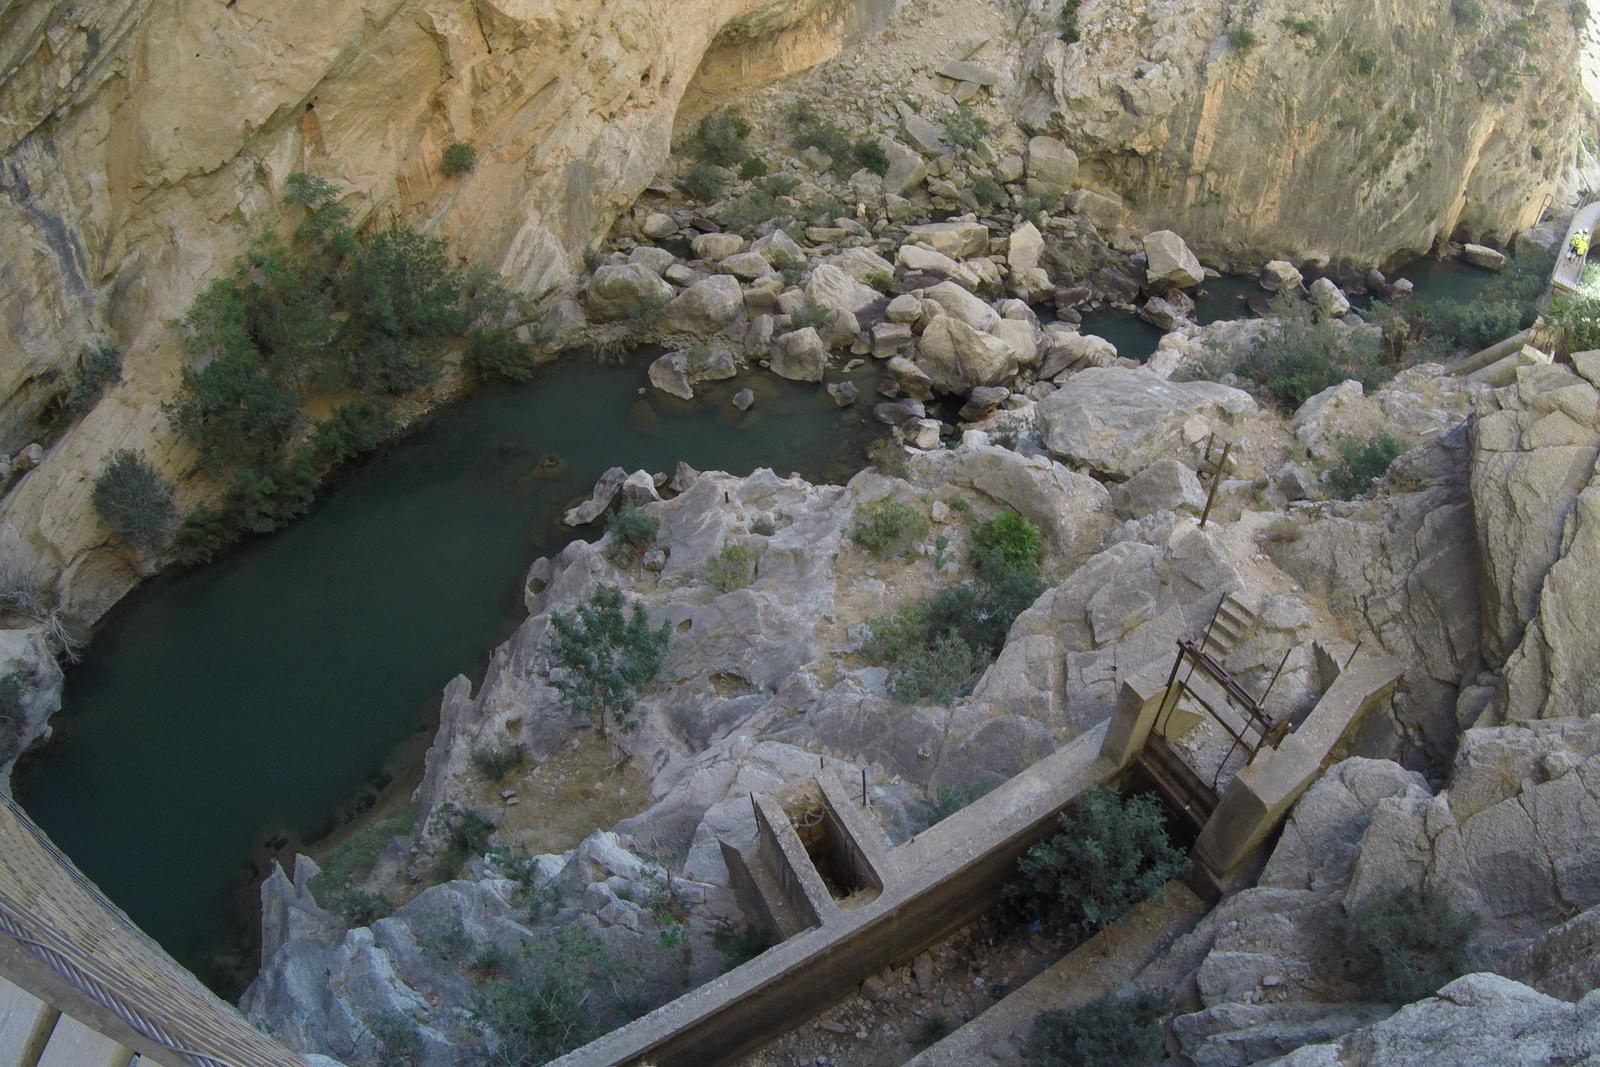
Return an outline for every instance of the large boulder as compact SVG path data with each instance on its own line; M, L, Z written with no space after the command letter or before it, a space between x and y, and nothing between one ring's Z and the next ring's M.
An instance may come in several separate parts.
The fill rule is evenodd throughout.
M929 175L924 157L893 138L883 137L878 143L889 159L889 166L883 177L883 187L887 194L900 195L922 184Z
M1349 300L1336 284L1324 276L1315 280L1309 287L1309 293L1319 309L1326 315L1333 318L1340 318L1349 312L1351 307Z
M680 351L663 355L651 363L648 369L648 378L655 388L685 400L691 400L694 396L693 388L689 380L687 356Z
M646 265L636 263L603 265L596 270L587 287L587 300L590 313L600 320L618 319L626 316L632 309L653 303L663 307L673 299L676 290Z
M1293 290L1299 288L1303 283L1303 275L1292 263L1282 260L1271 260L1263 267L1259 276L1259 284L1268 291Z
M739 316L744 308L744 296L739 280L731 275L722 274L710 277L694 284L677 296L668 307L664 322L669 329L690 333L709 333L719 329Z
M895 266L868 247L852 247L825 259L824 264L837 267L859 283L870 286L875 278L893 278Z
M1045 330L1046 353L1038 373L1040 379L1053 379L1064 373L1089 367L1108 367L1115 364L1118 354L1114 343L1096 335L1080 333L1057 324Z
M1500 270L1505 266L1506 257L1503 253L1484 245L1469 243L1462 248L1462 259L1469 264L1488 270Z
M1024 223L1013 231L1009 243L1007 255L1007 265L1014 271L1028 270L1038 267L1044 251L1043 235L1031 221Z
M927 374L936 390L951 394L965 394L978 386L999 385L1014 376L1018 367L1018 353L1005 341L998 337L977 331L954 316L944 315L936 318L926 327L920 341L916 364Z
M930 247L919 244L906 244L899 248L896 255L897 264L910 272L928 274L955 281L968 288L977 288L982 281L973 269Z
M773 372L784 378L795 381L822 382L828 349L816 328L807 327L785 334L773 343L770 365Z
M955 259L962 259L977 255L987 254L989 247L989 232L986 226L976 221L952 221L914 226L909 229L909 236L912 241L919 242Z
M741 235L730 233L714 232L696 235L691 242L694 253L697 258L714 262L719 262L739 252L744 246L745 240Z
M1077 155L1061 141L1050 136L1035 136L1029 141L1026 163L1026 183L1028 192L1033 196L1046 197L1063 197L1076 182L1079 166Z
M818 307L827 312L843 311L853 315L859 315L881 299L881 294L857 280L835 263L823 263L813 270L805 288L806 297Z
M1143 241L1147 262L1147 280L1153 284L1167 284L1181 288L1199 286L1204 279L1204 271L1198 260L1178 234L1168 229L1147 234Z
M938 305L948 314L954 316L975 329L986 332L991 330L1000 323L1002 316L990 305L960 285L950 281L945 281L924 290L924 297Z
M1163 457L1186 455L1182 424L1193 416L1206 420L1214 429L1233 425L1258 411L1255 401L1243 391L1211 382L1172 383L1143 368L1089 368L1067 378L1063 387L1039 403L1036 409L1046 447L1065 462L1118 480L1127 479Z

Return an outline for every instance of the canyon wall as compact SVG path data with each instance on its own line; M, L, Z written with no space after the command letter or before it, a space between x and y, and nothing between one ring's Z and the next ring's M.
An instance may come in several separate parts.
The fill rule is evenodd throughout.
M286 176L304 169L338 182L358 219L405 218L449 239L456 255L497 268L515 290L538 298L571 277L570 257L603 231L653 177L669 150L675 115L708 50L717 53L717 88L730 92L825 57L840 42L849 0L112 0L98 3L0 0L0 419L0 454L39 440L87 345L110 341L124 353L123 380L90 412L51 442L40 463L0 498L0 558L57 581L69 611L94 618L136 581L138 561L109 543L88 501L94 476L111 450L138 447L177 480L181 504L203 496L186 446L169 431L159 406L176 388L183 357L172 324L206 282L225 271L256 229L275 222ZM440 154L456 140L473 144L480 160L467 176L444 176ZM738 63L739 48L787 35L807 42L792 54L765 49L759 63Z
M1078 42L1068 43L1057 32L1060 3L1033 1L1043 35L1035 40L1020 104L1021 121L1035 131L1059 135L1079 153L1085 183L1120 195L1146 229L1170 227L1212 254L1377 263L1424 251L1457 231L1502 242L1532 222L1579 154L1579 125L1591 106L1577 62L1582 33L1566 0L1524 5L1497 0L1452 4L1451 0L1258 0L1252 3L1169 0L1133 5L1115 0L1083 0L1077 11Z

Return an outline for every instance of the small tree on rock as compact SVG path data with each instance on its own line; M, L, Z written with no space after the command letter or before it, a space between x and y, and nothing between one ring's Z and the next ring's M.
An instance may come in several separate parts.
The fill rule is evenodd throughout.
M669 641L669 626L651 629L642 606L635 604L631 615L624 615L622 596L618 590L601 588L586 602L579 604L572 616L552 615L551 624L557 638L552 657L561 672L551 680L569 708L593 720L603 730L608 724L629 733L638 727L633 712L636 695L659 673Z
M1466 970L1469 947L1475 925L1473 917L1457 910L1447 896L1435 890L1404 889L1377 895L1348 912L1341 932L1345 955L1354 977L1390 1002L1403 1004L1426 998Z
M115 452L96 480L92 496L97 513L115 533L138 547L154 549L160 547L176 515L171 487L150 462L139 452L128 448Z

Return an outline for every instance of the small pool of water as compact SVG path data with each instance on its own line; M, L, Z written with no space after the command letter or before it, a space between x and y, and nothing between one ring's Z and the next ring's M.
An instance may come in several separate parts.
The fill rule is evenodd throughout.
M639 388L645 379L643 357L620 367L567 361L548 366L527 386L486 389L446 408L402 441L344 474L305 518L206 567L154 580L127 597L99 629L85 662L69 672L58 743L28 766L17 790L29 813L108 895L185 965L227 993L250 971L257 913L251 897L266 852L314 840L361 806L432 738L440 688L458 672L478 678L488 652L521 621L520 578L533 559L597 529L564 528L559 516L609 466L671 472L677 462L741 473L765 466L819 480L845 480L863 465L866 445L879 433L867 401L840 414L821 387L793 384L759 372L710 389L692 404ZM728 400L744 384L758 392L754 409L741 415ZM554 470L540 465L546 455L560 457ZM870 398L875 379L858 382Z

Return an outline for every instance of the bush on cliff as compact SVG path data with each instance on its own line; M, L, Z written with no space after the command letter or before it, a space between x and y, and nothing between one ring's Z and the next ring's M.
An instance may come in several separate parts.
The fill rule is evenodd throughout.
M1439 891L1408 888L1378 894L1347 914L1342 931L1343 950L1352 977L1390 1003L1404 1004L1423 999L1466 971L1475 919L1457 910L1450 899Z
M1323 474L1330 495L1341 500L1352 500L1366 492L1376 480L1382 477L1393 462L1404 450L1404 444L1388 433L1381 433L1366 439L1344 438L1336 443L1341 460Z
M1341 323L1327 320L1313 304L1291 294L1281 293L1272 303L1269 326L1261 340L1244 355L1235 372L1259 385L1292 410L1322 390L1352 378L1372 388L1393 375L1380 361L1381 348L1376 334L1366 329L1353 329Z
M95 481L92 497L93 503L102 520L121 538L140 548L155 549L163 544L176 515L172 487L140 451L123 449L114 453Z
M561 673L552 672L552 683L570 709L593 720L602 730L610 726L629 733L639 725L633 714L636 696L653 680L661 668L669 642L669 627L664 622L659 629L651 629L642 606L635 603L631 615L624 615L622 596L618 590L601 588L587 601L578 605L572 616L552 615L551 626L556 638L551 660Z
M1181 876L1188 868L1187 856L1169 840L1162 804L1149 792L1125 798L1105 789L1097 789L1079 797L1059 819L1061 833L1033 846L1018 863L1018 877L1006 887L1006 894L1020 901L1031 914L1048 925L1096 930L1119 920L1134 904L1157 895L1167 881Z
M1161 1013L1156 1003L1147 997L1123 999L1105 997L1068 1011L1045 1012L1036 1017L1029 1040L1027 1062L1034 1067L1146 1067L1159 1061L1164 1051L1158 1020Z

